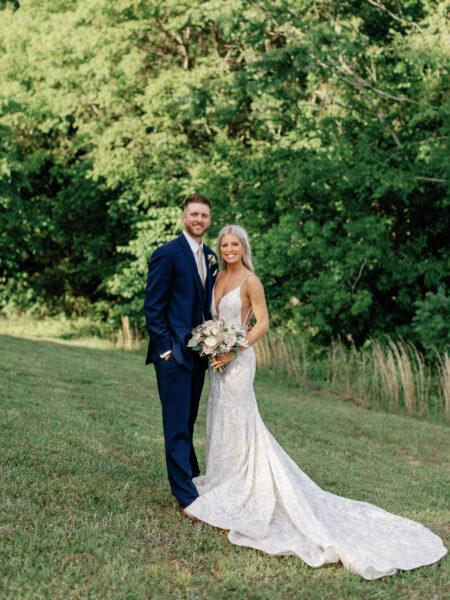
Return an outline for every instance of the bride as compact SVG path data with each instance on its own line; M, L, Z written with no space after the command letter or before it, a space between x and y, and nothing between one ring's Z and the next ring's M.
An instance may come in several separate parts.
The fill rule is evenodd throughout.
M259 413L253 387L255 371L255 354L252 345L268 331L269 321L263 287L253 269L249 239L244 229L235 224L221 229L218 241L219 255L223 269L216 282L212 298L212 316L245 327L252 312L257 324L246 335L250 347L236 355L224 354L214 360L213 366L226 366L222 373L210 369L210 389L207 412L206 455L206 474L193 479L200 496L184 510L190 516L229 531L228 538L234 544L251 547L275 555L295 554L313 567L340 561L349 570L369 580L393 574L399 569L408 570L436 562L447 553L440 538L419 523L394 515L368 503L344 498L322 490L288 456L266 428Z

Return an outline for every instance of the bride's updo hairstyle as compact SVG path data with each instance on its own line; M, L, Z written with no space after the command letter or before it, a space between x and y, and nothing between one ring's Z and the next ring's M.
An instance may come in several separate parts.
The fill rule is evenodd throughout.
M247 267L250 271L255 272L255 270L252 262L251 247L249 237L245 229L238 225L226 225L219 233L217 244L218 253L221 269L224 270L227 268L226 263L223 261L220 250L223 237L228 234L236 236L240 240L244 247L244 253L243 251L242 261L245 267Z

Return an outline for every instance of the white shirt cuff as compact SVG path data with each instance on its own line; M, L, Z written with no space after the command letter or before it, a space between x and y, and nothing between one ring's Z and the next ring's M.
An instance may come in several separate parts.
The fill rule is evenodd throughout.
M160 355L160 358L165 358L171 354L171 350L169 350Z

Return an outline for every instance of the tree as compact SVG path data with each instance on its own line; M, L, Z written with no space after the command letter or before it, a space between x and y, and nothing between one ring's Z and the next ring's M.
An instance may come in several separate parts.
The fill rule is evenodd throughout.
M323 343L338 335L360 342L377 333L410 335L415 302L436 291L444 279L448 254L444 238L448 227L449 134L447 2L409 0L401 5L390 0L291 3L286 0L182 1L60 2L34 1L3 11L0 27L0 125L7 141L3 155L8 167L2 190L8 263L2 270L1 301L71 312L84 306L106 303L138 315L148 251L175 230L173 215L186 194L197 189L213 198L215 231L225 222L236 221L247 227L254 243L257 268L265 284L273 323L305 331ZM24 240L18 252L14 241L19 230Z

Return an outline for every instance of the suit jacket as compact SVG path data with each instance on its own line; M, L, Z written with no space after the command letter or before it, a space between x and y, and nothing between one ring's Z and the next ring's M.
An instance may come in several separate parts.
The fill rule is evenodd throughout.
M207 275L204 287L201 281L193 253L184 235L182 233L179 237L157 248L150 258L144 307L148 334L150 338L146 363L155 362L161 354L170 349L175 360L192 371L194 364L194 352L186 346L191 336L191 329L211 317L210 311L213 286L217 272L217 264L210 266L211 255L218 259L209 247L203 245L207 268Z

